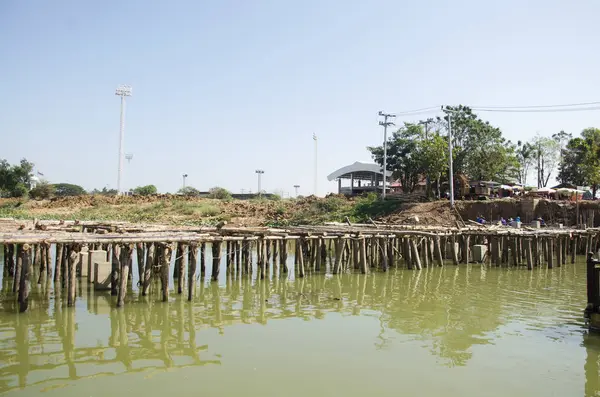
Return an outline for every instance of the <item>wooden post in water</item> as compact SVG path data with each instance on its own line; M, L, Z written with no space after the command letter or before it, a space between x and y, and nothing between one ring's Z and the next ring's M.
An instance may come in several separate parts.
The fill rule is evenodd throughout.
M511 253L512 265L516 267L517 265L518 267L518 262L519 258L517 246L518 246L518 237L516 236L510 239L511 247L510 246Z
M180 260L178 264L179 268L177 272L179 276L177 283L177 290L178 294L182 294L184 289L185 281L185 274L184 272L187 265L187 261L189 254L187 251L188 247L184 244L180 244L181 248L181 256Z
M412 258L415 266L417 270L421 270L422 268L421 261L419 255L419 251L416 242L414 238L410 238L410 244L412 252Z
M217 240L212 242L212 255L213 259L212 270L212 280L214 281L218 281L218 277L220 272L221 252L221 241Z
M121 258L120 262L121 267L120 276L120 282L117 301L117 307L121 307L124 305L124 301L127 291L127 286L130 270L131 258L133 246L130 244L124 244L121 249Z
M287 274L288 272L287 262L288 254L288 243L286 239L282 239L284 240L281 240L280 261L281 268L282 272L283 273Z
M174 261L173 278L175 280L181 277L180 276L179 272L181 268L180 264L183 256L183 244L181 243L174 243L176 244L175 263Z
M45 248L45 252L46 258L45 257L47 276L47 284L49 287L50 280L52 279L52 275L51 254L51 244L46 242L47 243L44 243Z
M155 252L156 247L154 243L146 243L146 261L144 269L144 274L140 281L142 288L142 296L146 296L150 282L154 264L155 264L156 253Z
M144 276L144 271L145 265L144 260L146 256L144 250L144 243L140 242L136 244L137 266L138 264L138 282L140 286L143 284Z
M206 272L205 265L205 257L206 247L206 243L202 242L200 245L200 275L202 280L204 280Z
M29 244L24 244L17 249L17 254L20 254L21 258L17 257L17 264L21 263L21 270L19 273L20 278L17 281L15 277L15 282L19 282L18 295L19 312L25 312L28 308L30 284L29 280L30 276L31 260L31 248Z
M435 239L435 248L438 266L442 267L443 265L443 260L441 244L441 240L440 236L436 236Z
M427 243L427 238L423 238L422 237L420 246L421 250L422 263L425 268L429 268L429 255Z
M63 256L63 244L56 243L56 249L55 247L56 252L55 259L55 267L54 278L55 290L56 288L56 284L59 284L62 278L61 273L62 264L61 264Z
M571 264L574 264L576 260L577 242L578 238L575 234L571 239L571 253L570 251L571 257Z
M116 243L112 245L112 255L111 286L111 296L117 296L118 292L118 280L120 276L119 272L121 268L121 257L120 253L121 247L120 245Z
M456 235L454 234L452 234L451 245L452 257L454 266L459 264L458 256L458 253L456 241Z
M71 246L69 250L68 265L68 277L67 300L67 306L72 306L75 304L76 280L76 272L75 265L77 261L79 254L80 246Z
M367 251L366 244L366 240L363 236L360 239L360 250L361 262L362 274L367 274L368 272Z
M462 258L462 263L467 264L469 263L470 240L470 235L463 235L463 241Z
M304 263L303 251L302 246L304 244L304 240L302 239L298 239L297 241L296 239L296 244L297 248L296 249L297 253L296 254L298 258L297 257L298 266L297 264L298 269L298 273L299 277L303 278L305 274Z
M562 240L560 236L556 238L556 251L557 263L557 267L561 267L562 261L562 251L563 253L562 246Z
M552 238L548 238L546 239L547 245L547 252L548 268L551 269L553 268L553 259L554 253L553 240Z
M390 267L395 265L394 246L394 239L392 238L391 240L387 241L387 253L388 263L388 267Z
M567 253L568 243L568 237L561 237L562 239L563 240L561 245L562 245L563 252L561 257L562 259L562 265L566 265L568 252Z
M189 255L188 263L189 261L188 270L188 301L192 301L195 294L195 278L197 262L197 254L198 248L197 244L192 242L189 247L189 252L188 257Z
M268 279L270 272L271 250L271 240L265 239L264 250L264 257L265 275Z
M16 268L15 260L14 255L15 257L15 245L11 244L8 244L8 246L6 250L8 256L5 256L5 267L7 264L8 268L8 272L7 270L8 276L10 276L11 277L15 275L15 266Z
M343 238L339 237L335 239L335 262L332 273L334 274L338 274L340 272L340 268L342 260L342 239Z
M411 248L408 237L403 237L403 258L407 269L412 269L413 265L412 264L411 252Z
M532 246L532 240L528 237L525 242L526 246L525 251L526 251L526 255L527 265L528 270L532 270L533 268Z
M319 272L321 271L322 259L322 252L321 247L323 242L321 237L315 241L315 254L316 258L315 271Z
M16 259L15 274L13 282L13 293L17 293L19 289L21 277L22 269L22 256L23 246L19 244L20 245L15 245ZM30 249L29 245L27 249Z
M36 246L36 255L39 255L39 271L38 284L42 284L42 283L45 279L47 275L46 272L46 247L44 243L41 243Z

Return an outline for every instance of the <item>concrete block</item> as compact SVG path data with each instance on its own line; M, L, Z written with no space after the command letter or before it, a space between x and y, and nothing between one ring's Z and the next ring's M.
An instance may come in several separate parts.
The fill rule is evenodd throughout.
M539 229L541 226L541 222L537 220L535 220L531 222L531 227L534 228Z
M89 273L88 268L88 252L82 251L79 255L77 265L76 265L78 273L79 273L80 277L88 277Z
M98 261L93 263L94 273L94 289L98 291L105 290L109 290L111 287L111 279L112 263L105 261Z
M106 261L106 255L107 255L105 250L89 250L88 253L87 272L89 279L89 283L93 283L95 279L95 274L94 263L102 262Z
M475 262L479 262L479 263L483 262L485 256L487 252L487 245L475 245L472 247L472 251L473 261Z

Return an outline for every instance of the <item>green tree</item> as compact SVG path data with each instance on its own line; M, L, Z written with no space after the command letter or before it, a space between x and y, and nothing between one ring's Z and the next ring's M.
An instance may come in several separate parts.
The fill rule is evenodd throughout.
M549 179L556 168L557 170L560 160L560 148L559 144L555 139L541 136L539 134L534 137L531 143L534 149L534 157L536 165L537 179L537 186L538 188L547 186Z
M558 178L562 183L570 183L576 185L588 185L591 187L594 198L600 185L600 129L594 128L588 128L583 130L580 137L572 138L568 143L564 150L563 157Z
M422 162L422 168L424 173L428 176L431 181L435 181L435 188L436 190L435 197L440 198L440 183L442 175L448 171L448 147L447 140L442 137L439 132L435 132L432 136L420 143L421 148L420 151Z
M400 180L402 186L402 190L406 193L413 192L416 187L423 169L423 163L422 159L419 155L419 144L425 134L421 125L406 123L401 127L388 139L387 148L387 169L392 171L394 179ZM375 147L367 147L374 159L378 164L383 165L383 156L384 150L382 145Z
M186 187L179 189L180 190L176 193L178 194L190 197L196 197L200 196L200 191L190 186L186 186Z
M46 181L42 181L37 184L34 188L29 191L29 197L36 200L43 199L48 199L52 197L55 193L55 186L50 184Z
M53 185L55 189L55 196L60 197L71 196L75 196L86 195L87 193L84 188L78 185L65 183L59 183Z
M495 180L501 182L508 182L517 176L518 163L516 158L514 145L504 139L500 129L491 125L486 121L481 120L469 107L460 105L453 107L447 107L451 114L452 138L454 149L453 166L455 174L464 174L474 180ZM442 119L446 122L442 125L447 129L448 114Z
M157 194L157 189L155 185L148 185L144 186L139 186L135 188L132 190L133 194L143 196L147 196Z
M527 177L532 166L534 162L534 148L531 144L527 142L523 143L520 139L517 143L517 147L515 151L517 163L517 179L519 183L525 186L527 182Z
M232 197L231 193L226 189L221 187L214 187L209 190L209 198L225 200L231 199Z
M5 197L20 197L25 196L30 189L31 185L31 177L34 164L23 158L18 165L11 165L5 160L0 160L0 196Z

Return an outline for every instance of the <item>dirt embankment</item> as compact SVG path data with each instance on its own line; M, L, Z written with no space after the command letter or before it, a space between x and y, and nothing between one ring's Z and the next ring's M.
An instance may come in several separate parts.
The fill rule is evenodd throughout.
M175 196L154 196L150 197L130 196L117 197L97 196L71 197L40 201L27 201L0 199L0 217L56 219L103 220L189 225L212 224L225 220L230 224L242 226L262 226L267 225L284 226L290 224L315 224L332 221L344 222L347 216L354 222L366 222L369 218L391 224L413 224L452 227L462 220L474 220L479 216L495 221L501 217L508 218L520 216L525 223L536 217L543 217L547 222L571 225L575 223L575 204L570 202L539 200L535 201L503 199L487 201L456 201L456 210L450 210L449 202L445 200L421 203L384 202L365 198L346 198L342 196L332 195L325 198L308 197L295 200L222 200ZM600 226L600 201L585 201L580 203L580 221L591 226Z

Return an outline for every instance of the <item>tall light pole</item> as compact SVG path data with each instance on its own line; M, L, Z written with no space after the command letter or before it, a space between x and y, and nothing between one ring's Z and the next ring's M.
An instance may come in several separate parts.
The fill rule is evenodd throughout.
M452 124L451 120L452 114L457 111L446 108L445 110L443 105L442 109L448 116L448 140L449 162L449 176L450 198L450 204L451 208L454 208L454 191L453 168L453 161L452 156L453 152L452 137Z
M120 85L116 90L115 95L116 95L121 97L120 116L120 129L119 152L118 170L117 189L117 194L121 194L121 186L122 172L124 153L123 155L124 135L125 113L125 97L132 95L132 90L131 86L125 85Z
M300 186L301 185L294 185L295 191L295 195L297 198L298 194L298 190Z
M429 124L433 122L432 118L427 119L427 120L419 122L420 125L424 125L425 133L425 140L428 141L428 130ZM427 171L426 178L426 184L427 196L430 197L431 193L431 185L429 175Z
M317 191L318 187L317 182L317 164L318 166L317 159L318 159L317 155L318 141L317 136L314 132L313 134L314 146L314 195L317 196Z
M181 188L185 189L186 185L186 179L188 176L187 172L186 174L185 172L183 175L182 173L183 183L183 187Z
M396 116L392 114L387 114L379 111L378 115L384 117L384 121L379 121L379 125L384 127L384 139L383 146L384 150L383 159L383 193L382 198L384 201L386 197L387 183L387 127L395 124L387 119L390 118L395 118Z
M258 169L254 172L257 174L258 180L258 191L259 197L261 194L261 175L264 174L264 170Z

